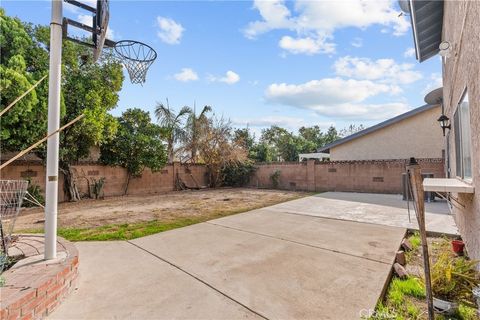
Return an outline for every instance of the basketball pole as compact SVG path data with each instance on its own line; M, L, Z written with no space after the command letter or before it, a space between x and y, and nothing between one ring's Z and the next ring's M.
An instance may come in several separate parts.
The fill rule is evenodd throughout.
M63 0L52 0L52 14L50 28L50 45L49 68L49 83L48 106L48 132L55 132L59 129L60 123L61 58L62 52L62 21L63 17L62 8L62 4ZM59 157L59 134L58 132L47 139L47 145L46 186L45 209L45 247L44 256L45 260L55 259L57 255L56 245L57 239L57 220L58 198L58 179Z

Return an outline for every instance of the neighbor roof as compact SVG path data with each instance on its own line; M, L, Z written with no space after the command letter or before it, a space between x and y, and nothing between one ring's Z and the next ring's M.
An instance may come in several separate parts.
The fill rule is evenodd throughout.
M443 15L444 7L444 1L434 0L430 1L420 0L410 0L410 14L416 52L416 57L419 62L422 62L435 55L439 52L439 46L442 40Z
M322 147L317 149L317 152L324 152L328 153L330 148L335 147L363 136L391 125L399 122L403 120L414 116L425 111L438 107L438 105L431 105L427 104L392 118L373 126L365 129L353 134L341 139L335 141Z

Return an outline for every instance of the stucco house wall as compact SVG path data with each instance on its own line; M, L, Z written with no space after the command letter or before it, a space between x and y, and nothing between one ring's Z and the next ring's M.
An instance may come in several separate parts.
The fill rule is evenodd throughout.
M412 157L421 158L441 158L444 147L442 132L436 120L437 120L441 113L441 106L427 110L382 128L336 146L330 148L330 160L335 161L405 159Z
M456 205L453 209L454 216L460 232L466 244L467 249L471 258L480 260L480 50L480 1L445 1L442 40L450 42L454 49L450 57L446 58L443 67L443 101L446 115L453 120L455 112L465 90L468 90L470 109L471 145L472 167L472 179L471 183L475 188L475 194L459 194L455 195L464 207ZM452 177L456 177L455 158L455 132L452 125L449 139L450 149L449 153Z

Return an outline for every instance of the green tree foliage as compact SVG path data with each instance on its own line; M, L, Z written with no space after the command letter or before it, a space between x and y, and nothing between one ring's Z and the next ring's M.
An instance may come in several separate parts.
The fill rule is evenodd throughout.
M155 110L155 115L161 127L164 128L167 142L168 163L172 163L174 161L176 152L175 147L176 143L185 141L187 134L186 129L184 125L183 120L191 114L192 110L188 106L184 106L178 113L175 113L175 110L171 109L167 100L167 104L157 103Z
M153 171L157 171L164 167L167 160L167 156L162 139L164 132L160 126L152 123L148 112L136 108L126 110L118 120L118 129L116 135L108 142L102 145L100 161L105 164L124 167L128 172L125 190L127 194L129 182L131 177L139 177L145 168L149 168Z
M326 132L322 132L319 126L306 127L302 127L298 130L298 134L291 132L284 128L275 125L263 130L260 138L257 143L255 136L251 133L249 128L236 129L234 133L234 140L242 141L242 145L248 152L248 158L256 162L287 161L298 161L298 155L301 153L314 153L319 148L340 138L335 127L331 126Z
M331 143L341 138L338 133L335 127L334 126L330 126L326 133L324 141L324 145L330 144Z
M360 131L364 130L365 128L362 124L358 125L358 126L354 124L350 124L349 126L341 130L340 129L339 136L342 138L346 137Z
M255 135L251 132L249 128L244 128L240 129L235 129L233 132L233 138L234 142L242 146L245 150L249 151L247 156L249 159L256 160L257 154L255 147L256 146L255 139Z
M307 127L303 126L299 128L299 136L303 138L305 140L315 145L312 150L306 152L314 152L315 149L324 145L325 143L325 136L321 129L318 125L315 125L311 127Z
M4 9L0 9L0 51L0 109L4 108L26 91L47 73L48 59L48 54L45 50L40 48L33 28L29 25L25 25L17 18L13 18L5 15ZM47 88L48 80L44 80L38 87L30 92L2 117L2 124L0 128L0 136L3 151L18 151L26 148L41 138L46 132L47 94Z
M117 105L119 92L123 82L122 66L107 56L98 63L93 62L91 49L66 40L63 42L62 64L61 123L67 123L82 113L86 115L81 121L63 131L60 135L60 170L63 174L66 195L71 201L80 199L71 167L78 160L88 155L92 146L98 146L113 136L116 130L117 121L108 113ZM22 93L48 72L49 28L22 23L19 19L8 17L1 11L1 74L2 108ZM47 133L47 117L48 99L47 80L34 90L6 114L2 119L2 126L0 132L3 150L18 151L34 143ZM36 151L40 157L45 158L45 145Z
M282 161L298 161L298 154L307 150L315 148L314 144L310 143L302 137L296 136L292 133L285 129L278 126L273 126L269 128L262 130L262 135L260 139L260 142L267 144L273 151L275 155L273 160Z

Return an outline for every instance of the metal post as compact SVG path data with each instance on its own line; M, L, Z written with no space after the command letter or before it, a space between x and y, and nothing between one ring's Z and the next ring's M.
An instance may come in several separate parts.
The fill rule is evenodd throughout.
M61 74L62 36L62 0L52 0L52 18L50 26L50 54L49 77L48 114L48 133L54 132L59 129L60 121L60 96ZM44 258L47 260L56 258L57 226L58 183L59 142L59 132L47 139L47 156L46 179L45 216L45 249Z

